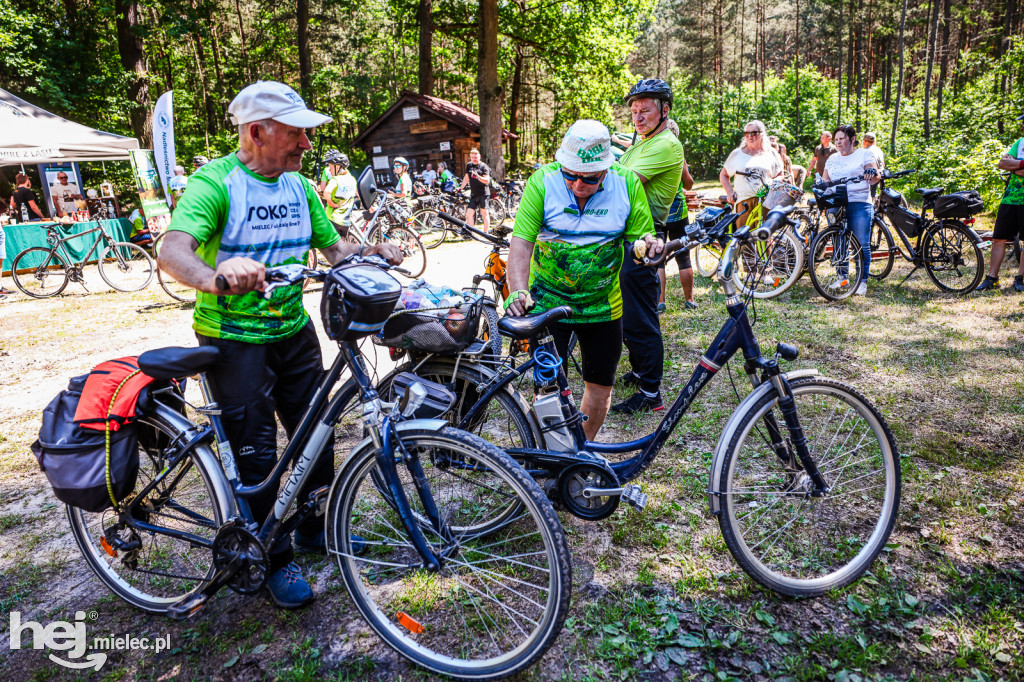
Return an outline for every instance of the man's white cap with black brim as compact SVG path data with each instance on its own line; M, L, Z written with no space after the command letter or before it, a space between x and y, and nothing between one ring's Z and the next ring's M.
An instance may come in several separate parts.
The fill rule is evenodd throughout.
M273 81L259 81L242 89L227 108L233 124L237 125L269 119L298 128L314 128L332 121L331 117L308 109L300 95L290 87L282 83Z
M560 147L554 157L567 170L582 173L592 173L606 170L614 163L614 156L611 146L610 134L606 126L598 121L585 119L574 122L565 135Z

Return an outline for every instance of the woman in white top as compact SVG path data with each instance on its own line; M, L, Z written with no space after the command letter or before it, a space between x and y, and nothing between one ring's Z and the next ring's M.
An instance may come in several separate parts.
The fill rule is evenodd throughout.
M741 215L736 224L740 226L744 225L748 214L758 200L755 195L762 185L759 178L736 174L738 170L747 173L756 172L768 185L782 174L783 166L781 158L771 147L766 128L762 122L756 120L744 125L744 138L741 146L731 152L720 174L720 181L725 193ZM735 182L734 186L731 177Z
M867 180L846 184L848 203L846 213L848 226L860 243L864 253L865 265L869 264L871 257L870 238L873 210L869 186L876 184L879 180L877 163L873 154L867 149L857 146L856 130L850 125L839 125L834 133L834 143L839 153L832 154L826 162L822 180L827 182L864 175ZM861 270L861 280L855 293L860 296L866 294L867 266Z

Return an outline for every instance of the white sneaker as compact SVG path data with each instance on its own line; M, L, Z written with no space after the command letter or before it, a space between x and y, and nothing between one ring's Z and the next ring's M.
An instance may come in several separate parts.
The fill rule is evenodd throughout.
M849 286L849 279L844 277L840 277L827 285L827 288L831 290L837 290L842 289Z
M858 286L856 290L854 295L862 296L866 296L867 291L866 282L862 282Z

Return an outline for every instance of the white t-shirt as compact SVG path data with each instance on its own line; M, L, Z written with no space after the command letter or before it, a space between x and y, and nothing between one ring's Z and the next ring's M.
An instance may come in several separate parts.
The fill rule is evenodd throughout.
M73 213L78 210L75 201L75 197L82 194L77 184L69 180L68 184L64 185L59 182L51 186L50 191L51 200L56 198L63 209L65 213ZM64 201L64 192L67 192L68 200Z
M861 175L870 163L874 163L874 156L868 149L858 148L845 156L840 153L832 154L826 162L825 169L831 181L855 177ZM847 195L849 203L861 202L866 203L871 202L869 187L865 180L847 185Z
M730 177L735 176L732 183L739 201L755 196L762 183L755 178L735 174L738 171L750 172L755 170L759 171L765 183L770 185L772 180L782 173L783 165L781 158L775 151L770 149L758 155L750 155L737 148L732 151L726 161L724 168Z
M880 148L879 148L877 144L873 144L865 149L870 153L871 153L875 160L877 168L880 170L884 167L884 155Z
M429 187L433 186L433 185L437 178L437 173L432 169L430 170L425 170L422 174L422 178L424 183Z

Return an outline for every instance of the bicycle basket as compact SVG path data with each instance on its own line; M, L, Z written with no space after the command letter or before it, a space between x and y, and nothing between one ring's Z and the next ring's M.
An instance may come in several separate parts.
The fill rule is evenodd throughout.
M464 302L457 307L420 308L396 311L389 317L379 335L374 337L374 343L392 348L417 350L423 352L445 354L455 354L467 347L475 338L479 325L482 308L482 294L475 290L467 289Z
M895 205L885 207L884 211L891 223L907 236L912 238L917 236L921 233L924 222L920 216L908 210Z
M846 185L839 185L822 190L814 188L813 192L820 210L826 210L844 207L848 205L847 189Z
M779 207L786 207L794 205L803 197L803 191L795 186L788 183L781 182L777 182L772 184L763 202L763 207L766 212Z
M941 196L935 200L934 213L935 218L968 218L980 213L985 209L980 193L974 190L968 190Z
M888 206L901 207L903 200L902 194L899 191L886 187L881 191L880 202L883 204Z
M401 296L401 286L397 280L385 271L375 266L359 263L348 263L334 268L328 273L324 286L321 304L321 315L326 333L331 340L353 341L381 330Z

